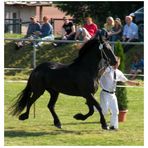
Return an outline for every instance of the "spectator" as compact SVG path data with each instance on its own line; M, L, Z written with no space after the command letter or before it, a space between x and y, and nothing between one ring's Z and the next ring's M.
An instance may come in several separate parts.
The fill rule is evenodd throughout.
M66 17L62 18L64 19L64 23L62 27L62 39L71 40L73 40L75 37L76 32L75 25L74 26L73 22L69 21L70 20Z
M113 17L109 16L110 17L107 17L105 25L104 23L104 27L109 33L111 31L114 26L114 21Z
M110 41L114 41L121 40L122 36L122 26L120 18L116 18L115 21L115 22L114 26L110 32L108 32L109 38Z
M75 24L74 26L73 22L69 21L70 20L66 17L62 18L64 19L64 23L62 27L62 40L74 40L75 38L76 33L75 28ZM56 47L60 45L63 45L63 43L54 43L52 44L55 48Z
M39 31L40 31L41 27L39 23L37 21L36 17L30 17L30 22L28 27L27 32L23 39L28 38L32 38L32 35L33 37L35 33ZM17 49L18 48L20 48L24 46L24 42L22 41L18 42L16 44Z
M130 75L131 74L133 74L131 78L132 80L136 78L137 74L139 74L143 73L144 69L144 62L143 58L140 58L139 54L135 54L134 58L133 56L133 61L131 65Z
M98 29L97 25L94 23L93 22L91 17L87 17L86 20L86 24L83 25L85 26L78 28L78 29L76 33L75 40L79 38L79 39L83 38L81 39L86 42L87 41L94 36Z
M47 16L44 16L43 19L43 24L41 28L41 31L37 32L36 33L36 37L34 38L41 38L43 40L47 40L45 39L52 40L54 39L53 31L53 28L51 24L50 25L49 20ZM34 46L37 47L41 46L43 43L44 42L37 42L39 43L34 42Z
M134 42L138 41L138 26L134 23L132 21L132 17L130 16L126 16L125 19L126 24L123 29L123 41L128 42ZM134 46L132 45L126 45L124 48L124 52L126 52L132 47Z

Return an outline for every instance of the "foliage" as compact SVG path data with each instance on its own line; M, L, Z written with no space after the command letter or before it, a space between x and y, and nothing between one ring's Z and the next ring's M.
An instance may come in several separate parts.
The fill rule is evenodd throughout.
M141 1L142 2L128 1L129 2L122 1L118 2L112 1L108 2L110 1L99 2L101 1L88 2L80 1L63 2L59 1L61 2L54 2L59 9L65 12L66 12L67 15L69 15L73 16L76 20L77 22L81 22L81 24L84 20L84 17L88 16L92 17L95 21L95 23L99 23L98 25L102 27L106 20L106 17L111 16L115 18L116 17L118 17L122 19L123 21L125 16L130 14L132 12L143 6L145 4Z
M119 110L123 110L128 108L128 104L126 103L128 103L127 96L127 91L125 87L117 87L116 90L116 94L118 102ZM121 42L117 42L115 45L115 53L119 58L120 56L120 64L119 68L123 73L125 69L125 57L123 52L123 48L121 44L119 43ZM123 82L119 82L116 84L121 85L125 86L124 85L124 84Z

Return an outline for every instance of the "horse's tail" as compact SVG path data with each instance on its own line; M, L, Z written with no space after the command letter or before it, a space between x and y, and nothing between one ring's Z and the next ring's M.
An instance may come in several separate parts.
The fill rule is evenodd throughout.
M30 77L28 81L28 82L24 90L23 90L17 95L18 99L16 101L11 107L11 113L13 116L18 115L23 111L26 106L28 101L30 98L32 93L31 88Z

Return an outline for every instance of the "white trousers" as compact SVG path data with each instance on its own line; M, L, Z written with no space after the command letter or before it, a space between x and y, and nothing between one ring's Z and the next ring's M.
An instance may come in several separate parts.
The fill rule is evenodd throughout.
M108 93L102 90L100 94L100 107L101 105L103 115L105 116L108 112L110 110L111 115L110 122L110 126L114 126L114 128L118 129L118 112L119 114L117 99L115 93L113 94Z

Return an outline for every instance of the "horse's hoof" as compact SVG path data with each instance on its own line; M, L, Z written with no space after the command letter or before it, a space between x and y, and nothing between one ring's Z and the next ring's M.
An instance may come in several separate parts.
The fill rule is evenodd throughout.
M84 115L80 113L77 114L73 116L76 120L85 120L86 119Z
M55 120L54 123L55 126L60 129L62 128L61 125L60 121L59 120Z
M27 114L23 114L19 116L19 120L24 120L28 119L28 115Z
M55 125L57 128L62 129L61 125Z
M62 128L61 124L55 124L56 127L60 129L62 129Z
M110 129L108 125L104 126L102 126L102 129L107 130L109 130Z

